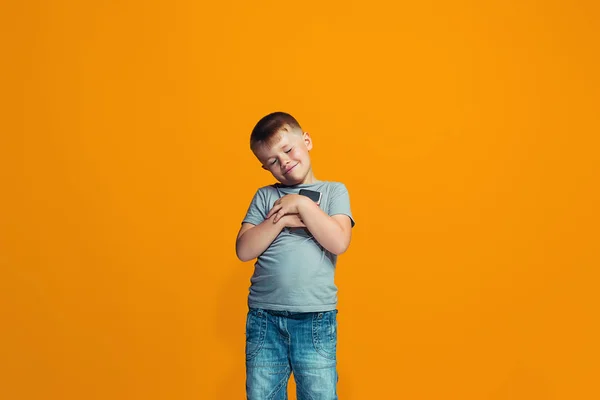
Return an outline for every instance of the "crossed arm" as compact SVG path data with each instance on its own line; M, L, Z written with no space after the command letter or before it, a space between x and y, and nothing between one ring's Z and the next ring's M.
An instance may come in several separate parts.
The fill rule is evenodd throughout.
M248 261L257 257L265 251L284 227L306 227L317 241L321 245L330 252L337 255L344 253L350 244L351 234L351 222L349 217L345 215L337 215L329 216L315 203L307 197L294 194L289 194L277 200L264 221L258 225L247 223L242 224L236 240L236 254L241 261Z

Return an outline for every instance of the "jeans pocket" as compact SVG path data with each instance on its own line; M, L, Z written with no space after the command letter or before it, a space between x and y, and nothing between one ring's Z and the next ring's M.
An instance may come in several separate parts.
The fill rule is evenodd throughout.
M264 344L267 326L267 316L265 311L260 309L250 309L247 314L246 327L246 360L250 360L258 354Z
M333 310L331 311L315 313L313 317L313 344L317 353L324 357L332 360L336 360L337 340L337 310Z

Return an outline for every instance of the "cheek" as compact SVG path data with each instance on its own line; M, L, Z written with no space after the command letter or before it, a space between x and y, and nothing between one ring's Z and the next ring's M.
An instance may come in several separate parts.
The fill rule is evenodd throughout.
M293 159L298 159L303 158L304 154L304 152L300 146L296 146L292 151L290 154Z
M276 166L269 168L269 172L274 176L279 176L277 175L281 174L280 168L276 165Z

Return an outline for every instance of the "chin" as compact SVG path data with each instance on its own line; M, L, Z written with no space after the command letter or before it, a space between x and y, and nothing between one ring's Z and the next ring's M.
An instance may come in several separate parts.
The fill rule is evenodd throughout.
M296 179L289 177L284 177L285 179L279 181L283 184L289 186L291 186L299 184L302 182L302 179Z

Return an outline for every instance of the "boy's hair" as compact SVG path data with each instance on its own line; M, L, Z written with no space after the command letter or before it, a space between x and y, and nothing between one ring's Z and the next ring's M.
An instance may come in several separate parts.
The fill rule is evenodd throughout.
M275 136L279 131L284 130L291 132L294 131L301 131L301 128L297 120L292 116L284 112L274 112L263 117L255 126L251 134L250 141L250 145L251 149L255 149L258 144L269 143L273 140Z

